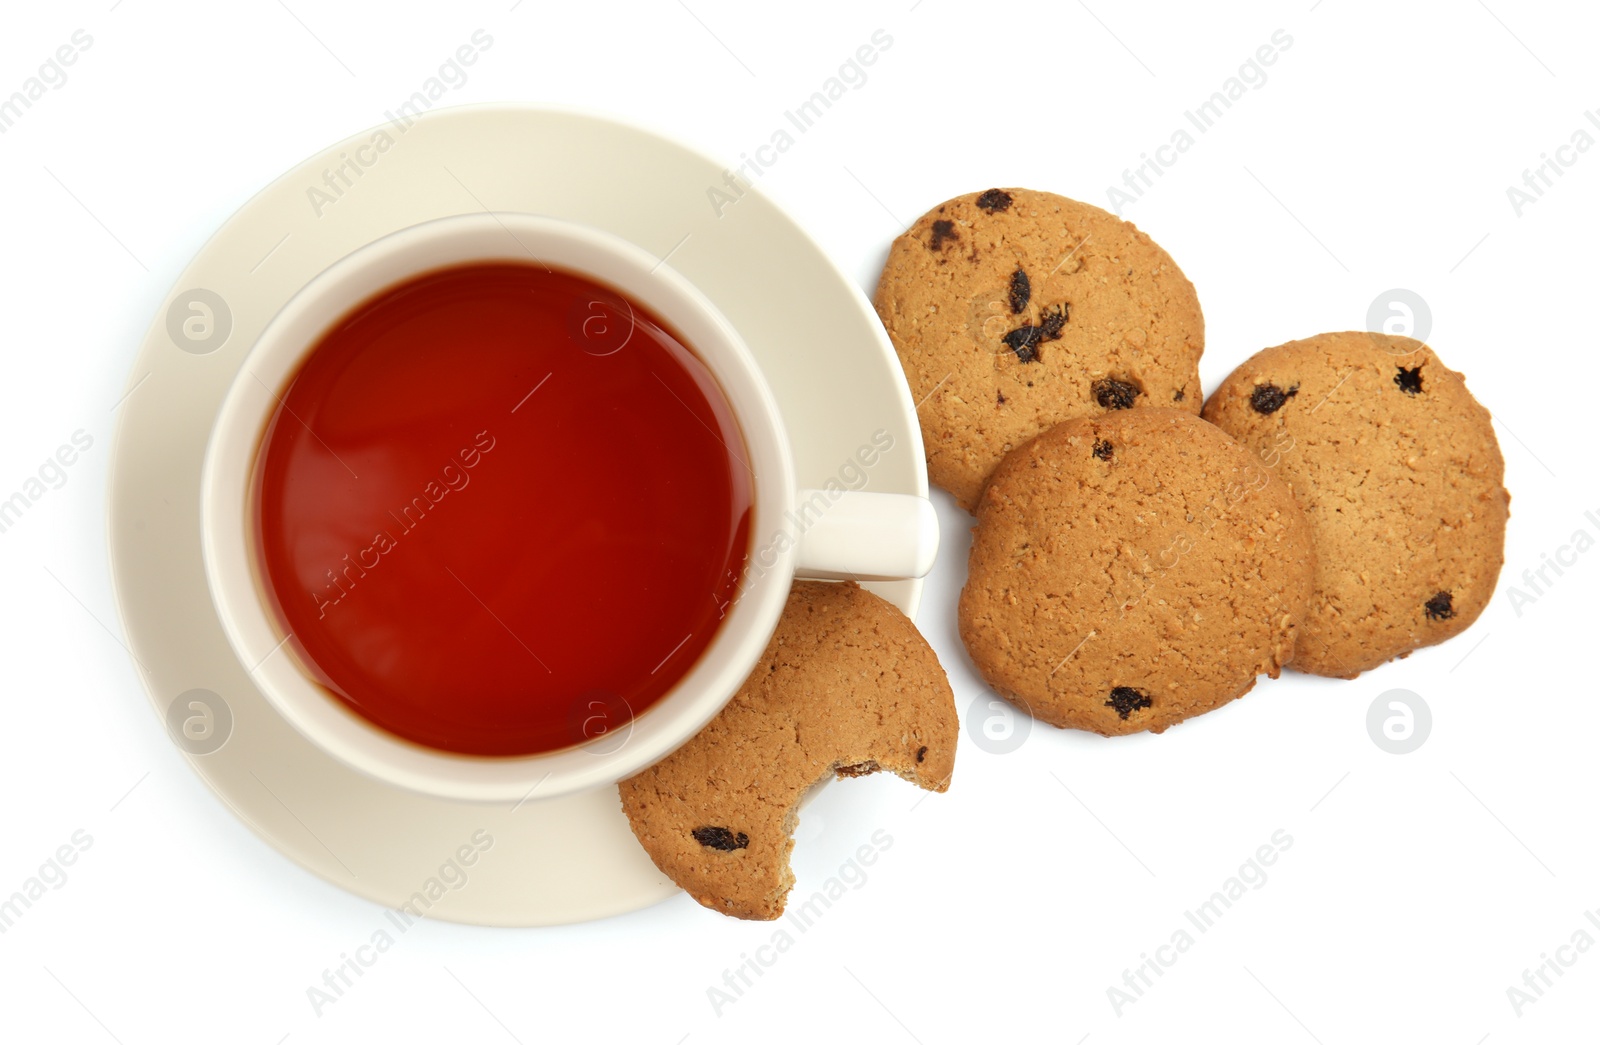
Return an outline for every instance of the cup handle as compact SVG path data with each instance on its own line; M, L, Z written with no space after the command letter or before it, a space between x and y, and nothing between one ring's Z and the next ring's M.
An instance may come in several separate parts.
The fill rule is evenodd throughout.
M801 489L789 523L800 531L796 561L796 575L803 578L845 580L887 580L925 577L932 568L939 546L939 527L934 507L927 498L908 494Z

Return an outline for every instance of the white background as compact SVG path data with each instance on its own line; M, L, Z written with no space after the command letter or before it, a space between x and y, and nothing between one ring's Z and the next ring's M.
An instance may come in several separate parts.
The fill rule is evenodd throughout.
M95 445L0 543L6 681L0 895L19 887L77 829L94 838L67 879L0 937L0 1037L16 1042L613 1041L673 1043L763 1040L1162 1042L1571 1041L1594 1031L1600 950L1583 953L1542 998L1517 1012L1506 991L1581 928L1600 903L1600 849L1593 832L1600 711L1592 669L1600 551L1590 551L1521 606L1508 589L1583 529L1600 538L1593 440L1598 149L1585 154L1519 217L1505 191L1600 109L1593 5L1473 0L1014 5L946 0L769 5L723 0L621 4L457 0L448 4L94 2L9 5L0 39L0 97L81 28L95 41L56 88L1 137L0 496L10 495L79 427ZM1513 497L1506 569L1494 603L1464 636L1348 682L1289 676L1165 735L1108 740L1037 726L1013 754L987 754L964 732L952 792L928 798L892 777L834 785L805 814L794 859L801 896L820 886L879 828L894 841L867 877L733 1004L716 1011L706 992L775 931L718 917L680 896L648 911L588 926L507 932L429 922L407 934L341 1001L316 1015L305 990L381 924L381 910L301 871L258 839L209 794L165 735L116 636L101 514L113 416L138 342L183 265L230 212L302 157L373 124L481 27L495 43L444 103L522 99L614 113L736 165L879 28L892 48L760 181L868 292L900 226L948 196L1002 184L1048 189L1095 203L1280 28L1293 47L1127 214L1169 250L1197 285L1208 319L1207 390L1255 349L1322 331L1359 328L1379 292L1408 287L1432 306L1432 343L1495 414ZM1106 994L1280 828L1294 839L1267 876L1120 1016ZM968 519L938 494L946 544L918 621L947 666L964 719L985 718L987 701L954 632ZM1386 754L1367 734L1368 705L1393 688L1413 690L1432 708L1433 733L1414 754Z

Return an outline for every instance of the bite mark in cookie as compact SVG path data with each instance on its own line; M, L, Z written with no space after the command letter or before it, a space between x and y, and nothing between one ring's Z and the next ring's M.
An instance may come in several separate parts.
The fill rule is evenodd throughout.
M945 791L953 770L959 725L949 684L931 648L899 609L855 585L798 580L793 587L780 622L759 663L728 705L694 738L665 759L618 786L632 830L658 868L708 908L741 918L778 918L794 880L788 864L801 801L820 781L889 771L929 791Z

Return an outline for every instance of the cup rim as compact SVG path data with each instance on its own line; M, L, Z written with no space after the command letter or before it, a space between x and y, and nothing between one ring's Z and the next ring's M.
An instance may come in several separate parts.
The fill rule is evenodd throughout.
M435 797L472 801L521 801L552 798L614 783L660 760L699 731L736 693L775 629L794 573L795 547L783 544L773 549L772 564L751 575L757 552L793 507L796 485L792 451L775 398L747 346L717 307L668 263L614 234L566 220L526 213L489 211L438 218L400 229L355 249L312 278L269 320L242 359L214 420L202 466L200 506L201 544L208 589L231 647L269 703L310 742L353 768L382 781ZM745 583L700 659L659 699L624 725L573 747L517 757L472 756L422 747L366 720L303 673L271 608L255 560L250 491L259 444L279 392L329 328L377 294L416 275L478 261L530 261L529 255L620 290L664 319L711 370L740 427L755 477Z

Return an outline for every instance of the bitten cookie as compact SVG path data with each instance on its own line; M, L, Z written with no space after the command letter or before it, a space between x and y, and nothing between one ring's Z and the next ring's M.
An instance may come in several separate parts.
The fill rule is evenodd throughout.
M618 786L633 831L658 868L705 907L740 918L773 920L781 915L794 879L789 863L799 804L809 790L830 776L863 776L884 768L929 791L946 791L952 774L959 726L950 686L936 656L910 620L889 603L855 585L796 581L777 629L758 665L730 703L693 739L664 760Z
M1488 413L1428 346L1411 339L1367 332L1329 333L1260 351L1235 370L1211 396L1203 415L1259 454L1290 487L1309 520L1317 550L1318 570L1310 611L1296 641L1295 669L1347 679L1416 648L1442 642L1468 627L1489 602L1501 567L1509 497L1503 486L1504 465Z
M1262 672L1275 677L1289 659L1311 591L1313 560L1310 531L1289 490L1249 451L1192 413L1150 408L1064 422L1010 453L996 469L981 498L959 610L960 633L972 660L994 690L1050 724L1111 735L1163 729L1246 694Z
M893 243L876 293L874 305L898 353L916 402L932 480L972 511L983 482L1005 453L1059 421L1133 407L1166 406L1198 413L1203 399L1197 368L1204 344L1204 322L1194 288L1166 252L1136 227L1097 207L1048 193L1021 189L994 189L945 201L923 216Z

